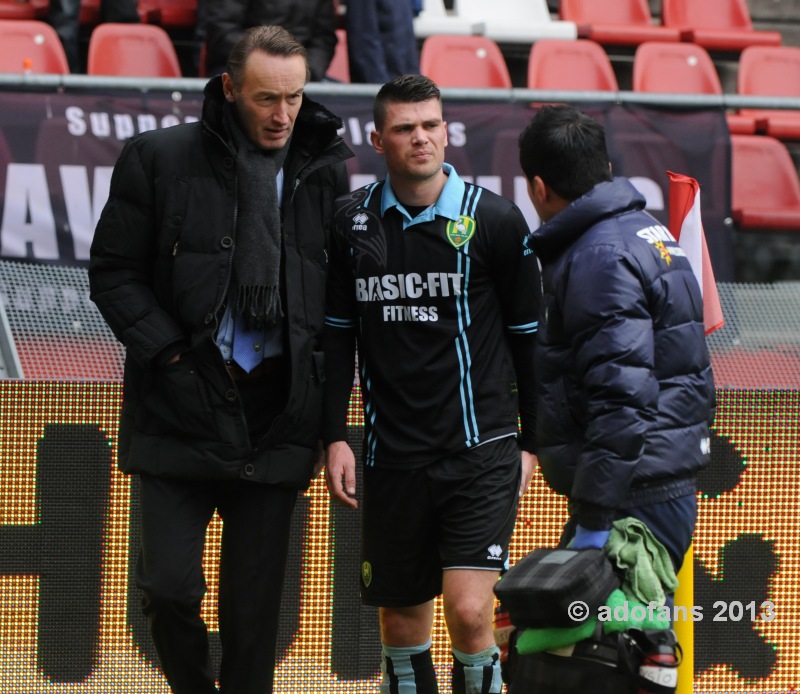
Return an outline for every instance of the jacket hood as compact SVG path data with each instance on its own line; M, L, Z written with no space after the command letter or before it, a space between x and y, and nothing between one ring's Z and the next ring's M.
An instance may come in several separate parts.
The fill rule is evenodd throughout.
M305 94L293 129L292 142L313 154L323 151L338 137L338 132L343 126L342 120L322 105L312 100ZM225 101L221 76L214 76L204 87L204 100L202 112L202 121L204 125L227 140L224 136L222 109Z
M614 216L626 211L645 209L646 199L625 177L616 177L611 181L601 182L586 194L572 202L558 214L529 234L523 244L534 251L542 260L550 259L559 255L588 229L604 218Z

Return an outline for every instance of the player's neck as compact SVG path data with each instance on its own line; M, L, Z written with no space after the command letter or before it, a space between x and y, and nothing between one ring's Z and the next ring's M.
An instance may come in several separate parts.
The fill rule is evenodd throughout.
M437 174L428 179L420 180L408 180L391 178L391 185L395 195L400 202L406 206L417 207L427 207L436 203L447 181L447 174L440 170Z

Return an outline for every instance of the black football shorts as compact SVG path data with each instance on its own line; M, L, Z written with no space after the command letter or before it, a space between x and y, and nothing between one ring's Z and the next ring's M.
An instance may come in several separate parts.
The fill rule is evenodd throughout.
M422 604L442 593L442 570L461 568L500 571L507 565L509 543L515 523L521 474L521 454L515 437L505 437L436 461L422 467L405 470L365 467L363 488L361 591L363 603L374 606L401 607Z

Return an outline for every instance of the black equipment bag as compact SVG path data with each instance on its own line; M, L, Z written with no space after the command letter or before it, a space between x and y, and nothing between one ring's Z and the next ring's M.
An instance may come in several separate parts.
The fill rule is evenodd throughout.
M506 572L495 586L494 592L516 627L576 627L587 618L596 614L613 590L619 587L620 582L609 559L601 549L587 549L579 550L542 548L534 550L519 561ZM589 614L580 614L580 606L576 608L578 601L584 605Z
M636 677L618 663L616 639L611 637L588 639L577 644L572 655L558 655L548 652L515 655L512 681L508 694L572 694L581 693L602 694L637 694Z

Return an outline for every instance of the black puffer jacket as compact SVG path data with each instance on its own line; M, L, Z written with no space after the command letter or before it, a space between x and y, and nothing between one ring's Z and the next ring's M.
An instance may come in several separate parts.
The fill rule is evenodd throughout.
M704 333L702 300L699 288L684 252L661 224L643 210L645 200L625 178L600 184L529 235L526 245L537 253L543 265L544 301L539 325L536 370L539 386L537 430L539 463L549 485L576 503L579 524L592 529L609 528L613 510L663 501L694 492L694 476L709 460L710 441L709 426L714 414L715 390Z
M334 54L337 41L335 30L335 14L333 0L215 0L205 3L206 55L206 67L209 75L225 69L228 56L234 45L248 28L261 25L279 25L287 30L306 48L312 81L319 81L324 77Z
M123 407L120 426L119 457L122 470L189 479L220 479L241 477L302 488L309 483L318 431L324 373L319 341L323 325L328 240L335 197L349 189L344 162L352 154L336 132L342 122L327 110L304 97L284 167L283 224L286 329L291 373L288 404L256 449L251 446L237 391L214 339L229 287L234 246L237 186L235 156L222 137L222 78L214 78L206 87L202 121L138 135L127 143L115 167L108 201L99 220L92 245L89 273L91 296L114 333L126 348ZM180 361L165 366L166 357L181 351Z

